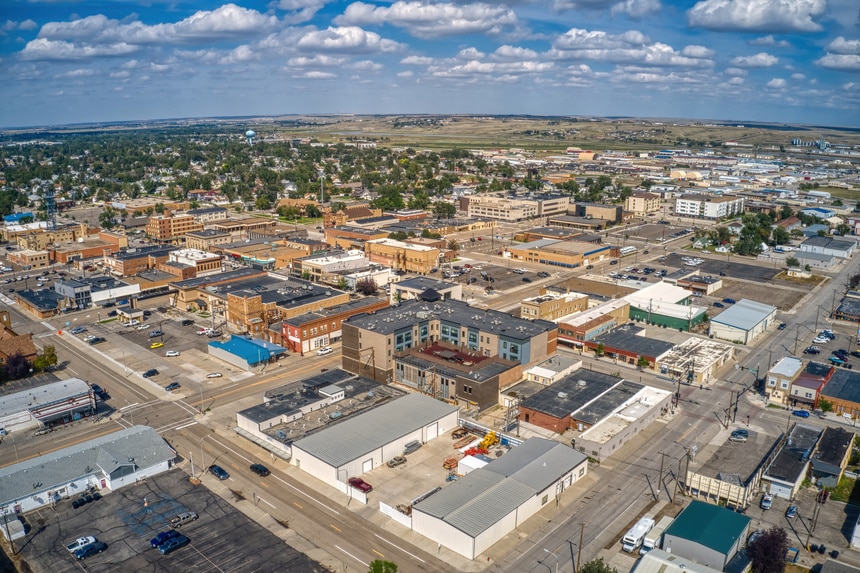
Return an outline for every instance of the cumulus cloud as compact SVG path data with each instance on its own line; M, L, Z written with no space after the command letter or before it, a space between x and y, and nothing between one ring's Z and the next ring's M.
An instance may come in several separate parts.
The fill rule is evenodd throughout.
M297 57L291 58L287 61L287 65L291 67L325 67L340 66L346 62L348 58L340 57L336 57L319 54L312 57Z
M94 46L76 45L71 42L55 41L39 38L27 43L25 47L20 53L21 58L25 60L60 60L78 60L96 57L122 56L138 51L138 47L123 42Z
M497 35L514 27L517 23L517 16L510 8L477 2L462 6L449 3L431 3L423 1L398 1L388 6L378 6L361 2L355 2L349 5L343 14L334 19L334 24L345 25L390 25L405 29L412 35L422 38L474 34L482 34Z
M733 77L727 82L731 85L735 85L735 86L744 84L745 83L745 79L741 77Z
M35 21L29 19L22 21L18 21L8 20L0 26L0 35L4 35L10 32L19 31L30 31L36 29L37 25Z
M79 69L70 70L62 74L62 77L68 78L87 77L92 76L95 74L94 70L90 69L79 68Z
M400 63L406 65L417 65L422 66L431 64L435 61L434 58L425 56L408 56L400 60Z
M727 75L735 77L743 77L748 75L748 71L743 69L737 68L731 67L733 68L728 68L723 72Z
M303 50L330 52L365 53L395 52L404 48L397 42L383 38L378 34L366 31L356 26L348 27L330 27L325 30L310 30L298 39L296 46Z
M329 79L333 79L337 77L337 75L333 73L328 72L316 71L308 71L301 74L291 76L295 78L310 79L317 79L322 80Z
M414 76L414 72L408 70L406 71L402 71L397 73L396 76L399 78L410 78Z
M698 46L689 46L689 54L676 51L671 46L661 43L651 43L650 39L639 31L631 30L618 35L612 35L602 31L591 31L575 28L556 38L548 54L552 59L567 60L583 60L656 66L666 66L693 67L710 66L713 62L705 55L708 49Z
M246 44L235 48L219 59L219 64L229 64L242 63L257 60L258 56Z
M501 59L535 59L539 56L535 50L507 45L503 45L496 49L492 56Z
M688 57L695 58L712 58L716 55L715 51L709 48L703 46L695 45L688 45L681 50L681 54Z
M765 52L761 52L751 56L742 56L736 57L730 62L735 66L746 68L763 68L770 67L777 64L780 59Z
M429 68L429 72L435 77L458 78L471 78L477 75L481 76L521 74L533 74L547 71L553 68L553 63L532 61L510 62L483 62L475 60L453 65L434 65Z
M627 14L631 19L638 20L647 15L661 11L662 6L659 0L625 0L613 5L610 11L611 15Z
M777 41L772 34L766 36L753 39L748 42L750 45L759 46L772 46L784 48L786 47L790 47L790 43L788 41L782 40Z
M361 71L370 71L374 72L382 70L384 67L382 64L368 60L364 60L362 61L356 62L349 66L351 69Z
M327 0L279 0L270 4L270 7L287 12L284 21L295 23L307 22L313 18L319 10L327 4Z
M790 78L796 80L802 80L806 79L806 76L804 74L800 73L795 73L790 76Z
M766 84L768 88L780 89L786 87L786 80L781 78L773 78Z
M860 55L854 54L836 54L828 53L823 57L815 61L816 65L829 69L844 71L849 71L853 72L860 71Z
M839 54L860 54L860 40L848 40L842 36L839 36L832 41L826 48L827 52Z
M485 56L485 54L473 47L471 47L460 50L457 55L457 59L466 60L470 60L483 59Z
M687 13L687 19L690 26L722 31L800 32L816 32L822 30L822 26L815 20L824 14L827 7L827 0L702 0L695 4Z

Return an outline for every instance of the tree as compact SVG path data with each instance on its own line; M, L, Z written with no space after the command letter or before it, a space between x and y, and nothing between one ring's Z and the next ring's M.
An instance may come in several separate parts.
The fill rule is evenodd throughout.
M117 212L110 206L105 206L101 213L99 215L99 223L101 227L108 230L112 229L116 224L116 218Z
M788 232L785 228L778 226L773 228L771 235L773 243L776 245L780 245L785 244L790 242L790 236Z
M356 282L355 290L365 295L369 296L377 293L378 288L377 284L374 279L370 277L366 277Z
M841 235L843 236L848 235L851 233L851 227L845 223L841 223L836 227L836 231Z
M584 564L580 569L580 573L618 573L617 569L606 563L602 557L600 557Z
M826 400L827 399L819 398L818 403L818 408L823 412L833 412L833 403Z
M320 210L315 204L305 204L305 215L310 218L318 218L322 216L322 212Z
M55 347L52 345L46 345L42 354L38 354L33 363L33 368L38 371L47 371L58 363Z
M786 565L785 558L789 545L788 536L785 530L778 526L774 526L756 538L747 548L747 553L751 561L753 573L784 573Z
M288 220L293 219L297 219L300 214L300 210L295 206L280 206L277 210L278 215L283 218Z
M799 261L796 257L792 256L791 257L787 257L785 261L787 267L797 267L801 266Z
M601 356L604 354L605 350L604 344L601 342L596 346L595 351L595 355L597 356Z
M397 573L398 567L395 563L387 561L379 560L375 560L370 563L368 573Z
M24 378L30 373L31 365L29 361L22 355L16 352L16 353L8 357L5 366L5 375L6 379L13 380Z
M640 356L637 362L637 366L640 368L646 368L650 366L650 363L648 359L644 356Z
M780 209L779 216L780 214L780 219L786 219L790 217L794 214L792 207L788 205L783 205Z
M454 239L450 239L452 240L448 241L447 248L455 252L459 251L460 247L459 243Z
M268 196L264 195L260 195L256 200L255 205L256 210L267 210L271 208L271 202Z
M439 201L433 204L433 212L437 219L449 219L454 217L456 213L456 208L453 204L442 201Z
M844 206L844 205L843 201L839 198L837 198L832 201L831 205L835 207L840 207Z

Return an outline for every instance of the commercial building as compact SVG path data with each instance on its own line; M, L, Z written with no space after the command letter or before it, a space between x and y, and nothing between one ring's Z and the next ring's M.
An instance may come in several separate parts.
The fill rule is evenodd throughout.
M133 276L141 272L154 268L159 264L167 261L170 253L175 247L169 246L153 245L155 246L139 247L105 255L103 260L107 269L116 276L123 277Z
M824 399L831 403L834 414L853 419L860 417L860 372L840 368L835 370L819 393L819 400Z
M811 361L805 365L803 370L792 383L789 399L793 408L801 404L813 409L818 407L818 401L821 391L837 370L833 366Z
M195 269L195 276L201 275L214 272L220 272L222 269L222 261L219 255L196 249L188 248L175 250L170 252L168 256L168 263L172 263L191 266Z
M776 307L746 299L741 299L715 317L710 320L709 334L716 338L742 344L749 344L765 332L776 320Z
M233 241L230 233L209 229L201 229L203 230L188 232L185 236L185 244L187 248L205 251L210 251L214 246L227 244Z
M559 341L568 345L581 348L585 342L590 341L621 324L628 321L630 309L630 305L625 299L613 299L595 307L557 319L559 334Z
M211 206L207 207L203 207L187 210L185 214L190 215L199 223L205 224L217 221L227 220L228 216L227 208L222 207Z
M176 453L153 428L143 426L135 426L62 449L52 451L15 464L0 468L0 513L7 515L17 515L52 505L60 501L87 491L91 488L112 491L169 470L173 465Z
M553 321L572 314L588 310L589 296L579 293L559 293L543 289L542 295L525 299L520 304L520 317L528 319L539 319Z
M788 438L779 452L766 468L762 477L763 490L783 499L793 500L807 476L811 458L811 454L817 446L821 433L821 429L797 424L790 430Z
M702 565L688 558L656 548L650 550L642 556L636 564L631 573L722 573L720 570Z
M660 195L648 192L635 192L625 199L625 210L641 216L659 212L661 208L661 202L662 200Z
M462 284L428 277L415 277L390 284L389 295L390 304L395 304L416 299L424 300L428 302L436 302L440 300L462 300Z
M335 251L294 258L290 274L318 283L324 282L331 284L338 284L342 273L369 268L370 261L362 250L350 250L346 251Z
M428 274L433 269L438 267L442 251L436 248L404 242L386 238L368 240L364 244L364 251L370 262L381 264L395 270L424 274Z
M559 443L541 438L531 438L485 466L474 470L432 495L412 505L411 527L414 531L447 548L469 559L476 558L551 502L558 500L565 490L587 475L587 456Z
M856 251L857 247L856 241L850 240L839 239L823 236L813 236L806 239L799 247L800 253L812 253L820 255L835 257L841 259L847 259L852 257Z
M91 415L95 412L96 402L90 387L85 381L78 378L72 378L44 385L0 397L0 427L10 433L71 422Z
M208 343L208 354L244 370L249 371L254 368L276 360L286 352L285 348L262 339L254 338L250 336L232 335L230 340L224 342L216 340Z
M50 289L44 289L34 290L28 289L14 293L15 302L19 307L22 310L37 318L49 318L59 314L65 306L65 297L57 293Z
M70 278L64 279L55 279L53 287L55 292L59 295L63 296L65 300L65 306L78 310L82 310L90 307L92 303L91 289L89 284Z
M766 374L765 393L768 399L773 402L781 404L785 403L789 395L793 383L803 369L803 362L797 358L786 356L779 360Z
M518 382L522 377L522 364L494 356L482 356L473 352L464 352L462 348L441 342L434 342L410 348L396 354L394 382L412 388L430 396L471 409L484 410L498 405L501 390Z
M556 354L537 364L524 371L525 380L547 386L552 384L562 379L583 367L580 355L560 349ZM502 396L503 401L502 406L508 407L511 405L505 401L505 397Z
M634 320L689 332L695 326L703 322L706 314L706 308L692 305L690 291L665 282L657 282L623 297L630 305L630 318Z
M146 228L146 236L155 241L162 243L171 243L175 244L184 242L184 235L189 232L199 231L203 229L204 225L196 220L195 216L188 214L168 214L164 215L155 215L149 218Z
M33 334L29 333L19 334L12 329L10 315L8 310L0 310L0 366L4 365L10 356L19 355L28 361L32 361L37 356L37 349L33 341Z
M353 316L364 313L374 313L389 306L388 300L372 297L367 297L350 301L334 306L284 319L280 324L280 335L277 343L285 345L291 351L302 355L327 346L341 339L341 326L343 321Z
M816 485L821 488L835 488L843 474L848 464L852 454L855 435L852 431L833 427L826 427L812 456L812 477Z
M511 244L505 250L513 260L535 263L566 268L575 268L597 263L611 256L612 246L603 244L572 240L568 241L561 241L553 239L543 239L523 244Z
M860 323L860 291L850 289L840 301L837 308L833 312L833 319Z
M590 421L591 425L574 440L574 447L590 457L602 461L617 453L620 448L668 411L673 392L628 382L621 385L584 408L572 414L572 418L577 421L577 429L585 428ZM624 390L635 390L629 395ZM607 413L607 408L613 408ZM625 399L618 403L621 398Z
M591 220L597 220L602 221L602 224L616 224L621 223L623 216L623 209L621 205L609 205L597 203L576 203L571 205L568 213Z
M684 557L719 571L724 571L733 558L744 548L750 532L751 519L734 511L715 505L693 500L676 518L664 534L663 549L667 552Z
M634 323L628 323L596 337L589 341L584 342L584 346L613 360L616 365L619 361L642 368L649 368L654 369L673 348L674 344L651 337L646 334L646 329L638 326Z
M353 249L359 249L364 250L364 243L371 240L387 238L390 232L370 229L365 229L352 226L340 226L331 228L327 227L324 232L325 236L325 240L332 248L348 250Z
M715 220L744 213L744 197L728 195L721 196L712 195L685 194L675 199L675 214L684 217L702 218Z
M459 426L458 408L416 392L387 402L372 410L348 417L342 421L292 443L290 463L313 477L344 492L348 491L347 479L359 476L385 463L395 456L402 454L405 445L409 442L415 440L425 443ZM355 489L352 493L353 498L366 502L366 496Z
M680 380L690 384L702 385L711 383L716 381L720 369L735 358L735 348L731 345L708 339L691 337L672 348L661 360L659 366L660 373L675 381Z
M512 199L494 196L480 195L473 195L468 197L467 216L471 218L481 218L513 222L517 222L536 217L540 214L538 202L532 200Z
M343 339L342 352L344 369L380 381L390 381L394 374L394 354L416 345L439 341L446 342L483 356L496 356L522 364L528 367L556 353L557 329L556 324L540 320L531 321L512 317L507 313L491 310L478 310L461 301L449 300L431 303L420 300L411 300L373 313L355 316L343 322Z

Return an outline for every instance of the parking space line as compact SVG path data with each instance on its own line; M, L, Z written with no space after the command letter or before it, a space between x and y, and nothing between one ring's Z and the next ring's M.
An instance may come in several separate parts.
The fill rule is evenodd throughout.
M369 564L364 562L360 559L355 556L337 545L334 545L334 547L355 560L365 567L369 567Z
M174 430L180 430L197 424L199 422L195 421L194 421L187 424L174 428Z
M375 534L376 537L394 547L398 549L404 553L421 562L425 564L425 561L419 557L400 547L388 540L377 534Z

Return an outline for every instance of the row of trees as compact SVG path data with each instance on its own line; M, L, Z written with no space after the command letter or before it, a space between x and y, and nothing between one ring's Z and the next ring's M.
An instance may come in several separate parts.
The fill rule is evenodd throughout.
M41 354L38 354L32 362L18 352L9 356L4 364L0 365L0 383L4 383L10 381L25 378L36 372L48 371L58 364L58 360L54 345L47 345Z

